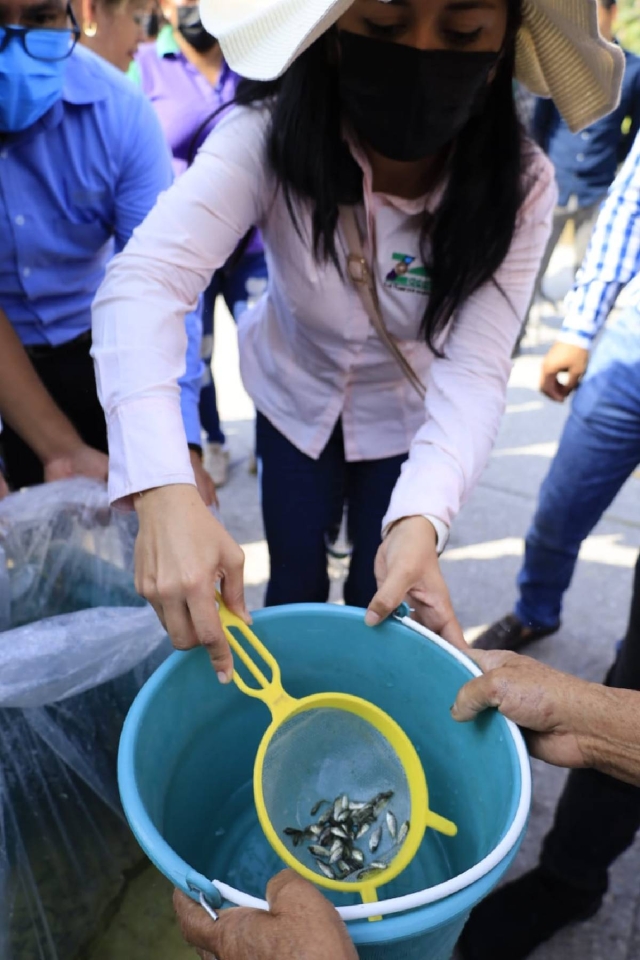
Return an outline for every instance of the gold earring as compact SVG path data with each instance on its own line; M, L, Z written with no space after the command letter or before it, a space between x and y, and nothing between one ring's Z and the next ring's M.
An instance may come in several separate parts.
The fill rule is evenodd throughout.
M95 37L97 33L97 25L95 21L89 22L83 22L83 32L87 38L91 38Z

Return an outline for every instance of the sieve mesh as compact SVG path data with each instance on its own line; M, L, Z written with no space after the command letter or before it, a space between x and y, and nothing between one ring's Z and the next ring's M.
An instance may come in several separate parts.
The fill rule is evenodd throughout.
M359 873L373 861L389 864L399 852L398 837L394 840L387 824L387 813L393 813L399 831L402 824L411 820L411 802L409 786L402 763L388 740L369 722L346 710L322 707L303 712L286 721L276 732L265 754L262 783L266 812L276 832L300 862L316 873L320 872L315 856L307 848L317 840L308 835L294 847L293 838L285 836L286 829L303 830L319 821L337 797L346 795L351 803L368 803L381 793L392 792L388 805L366 835L350 843L365 856L365 863L342 880L355 881ZM379 847L372 853L369 847L370 836L381 826ZM329 801L315 813L311 812L321 800Z

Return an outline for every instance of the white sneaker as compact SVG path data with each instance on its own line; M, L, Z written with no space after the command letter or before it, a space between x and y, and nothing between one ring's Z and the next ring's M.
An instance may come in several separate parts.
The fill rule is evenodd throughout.
M228 480L229 454L228 450L221 444L206 442L203 448L203 462L204 468L214 482L216 488L220 488L224 486Z

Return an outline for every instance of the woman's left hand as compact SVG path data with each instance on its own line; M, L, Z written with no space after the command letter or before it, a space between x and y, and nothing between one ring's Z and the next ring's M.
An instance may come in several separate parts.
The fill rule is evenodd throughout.
M448 589L441 572L437 552L437 536L433 526L424 516L407 517L395 524L379 548L375 563L375 573L379 589L368 608L365 622L370 626L374 626L389 616L405 599L415 611L415 618L425 626L461 650L468 650L461 627L454 613Z

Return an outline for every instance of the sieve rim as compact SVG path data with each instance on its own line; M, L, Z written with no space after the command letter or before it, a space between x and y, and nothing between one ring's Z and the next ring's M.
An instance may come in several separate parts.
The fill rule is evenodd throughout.
M375 899L375 891L400 875L418 851L429 823L429 815L434 813L430 807L428 785L423 767L414 745L402 727L385 711L368 700L351 694L330 692L324 692L297 699L283 720L275 717L260 741L254 765L253 784L257 815L263 831L270 845L287 866L314 884L334 892L357 893L367 902ZM383 871L364 881L332 880L318 874L304 864L282 839L274 827L268 814L263 787L263 773L268 750L275 735L285 723L297 716L317 710L332 709L349 713L375 728L388 743L404 770L411 800L411 831L399 851Z
M524 739L518 727L511 721L503 718L514 743L520 768L521 780L521 790L519 803L511 823L503 839L485 858L468 870L445 882L412 894L380 901L336 908L343 921L362 920L402 913L435 903L462 891L481 880L506 859L517 843L527 823L531 804L532 784L530 760ZM483 672L469 657L427 628L408 617L394 617L399 622L433 642L455 658L475 676L480 676ZM227 902L237 906L254 908L268 912L269 906L266 901L249 895L216 879L211 882Z

